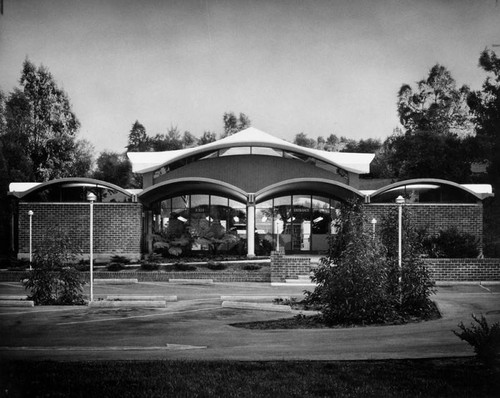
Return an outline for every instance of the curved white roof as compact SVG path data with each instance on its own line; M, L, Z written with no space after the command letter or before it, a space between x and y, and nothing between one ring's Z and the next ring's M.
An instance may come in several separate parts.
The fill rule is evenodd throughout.
M250 127L235 134L211 143L196 147L170 151L156 152L126 152L132 164L132 171L138 173L146 173L152 171L188 156L202 153L208 151L234 147L251 146L269 147L294 152L312 157L354 173L362 174L370 172L369 166L375 155L362 153L330 152L314 149L299 146L278 138L252 127Z

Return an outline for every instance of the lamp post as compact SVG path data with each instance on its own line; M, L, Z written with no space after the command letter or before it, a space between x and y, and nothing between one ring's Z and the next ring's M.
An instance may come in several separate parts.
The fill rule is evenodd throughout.
M405 201L404 197L400 195L396 198L396 203L398 206L398 260L399 276L398 280L400 285L401 285L402 279L402 206L404 205Z
M35 213L31 210L28 211L29 219L29 269L32 270L32 218L34 214Z
M371 220L372 226L373 239L375 239L376 230L376 226L377 220L374 218Z
M95 194L91 192L90 191L87 195L87 199L90 203L90 302L93 302L93 205L97 198Z

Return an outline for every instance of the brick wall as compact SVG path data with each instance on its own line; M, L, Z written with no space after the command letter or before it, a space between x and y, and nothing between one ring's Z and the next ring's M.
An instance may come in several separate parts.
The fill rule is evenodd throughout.
M489 258L487 259L424 259L426 266L430 269L433 279L437 281L500 281L500 259L496 258L496 259Z
M282 252L271 252L271 282L284 282L288 278L295 278L300 275L309 275L311 267L310 262L310 258L304 257L285 256Z
M460 231L469 233L477 237L482 243L483 231L483 208L481 203L475 204L423 204L422 203L405 205L410 211L413 224L418 228L425 228L431 234L436 234L440 230L455 227ZM367 204L365 207L365 212L369 220L376 219L379 224L382 221L383 215L388 213L392 209L396 208L396 204Z
M19 202L19 249L18 258L29 258L29 220L28 211L32 210L34 214L32 220L32 246L35 251L46 237L59 230L68 236L76 252L80 251L84 259L89 258L90 244L90 205L86 203L27 203ZM134 260L139 259L141 251L142 221L142 205L138 203L94 203L94 258L98 260L105 260L114 255L122 255Z

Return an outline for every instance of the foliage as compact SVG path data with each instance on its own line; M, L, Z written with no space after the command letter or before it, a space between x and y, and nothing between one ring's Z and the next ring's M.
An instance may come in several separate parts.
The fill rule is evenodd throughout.
M433 310L433 304L429 297L434 293L434 288L435 284L432 279L429 271L423 262L422 256L423 250L419 233L412 224L410 210L405 206L403 206L402 213L402 258L401 271L398 270L398 228L394 227L398 225L398 209L394 208L383 217L380 230L382 243L387 249L387 258L390 271L391 287L391 294L398 294L400 298L399 303L399 312L417 316L424 316ZM400 276L401 282L400 286L396 281Z
M315 148L316 146L316 141L312 138L308 138L306 134L302 132L296 135L293 143L300 146L310 148Z
M320 306L324 321L328 324L367 324L383 322L395 318L394 303L394 297L388 293L389 289L388 271L385 265L386 251L384 247L368 233L364 229L363 223L364 215L361 204L357 202L352 202L342 206L338 226L338 233L330 236L329 252L327 257L322 259L320 266L315 270L312 280L318 284L314 291L306 293L307 301L312 305Z
M97 159L97 167L94 173L94 178L105 181L123 187L130 187L132 175L131 163L125 155L114 152L103 151Z
M125 267L123 263L119 262L112 262L108 264L107 269L109 271L114 272L123 270Z
M132 126L128 137L128 141L127 150L131 152L144 152L150 150L150 140L147 134L145 128L137 119Z
M208 261L206 267L212 270L223 270L227 269L227 266L224 264L220 262L212 261Z
M261 266L253 264L247 264L242 267L243 270L248 271L255 271L261 269Z
M415 89L406 83L401 87L398 94L398 112L401 123L408 132L430 131L438 135L447 135L451 134L461 138L473 134L473 126L467 102L467 97L470 91L465 85L460 88L456 88L456 82L447 68L436 63L430 70L426 78L419 81Z
M146 271L155 271L159 269L160 265L158 262L154 262L146 261L141 263L141 269L145 270Z
M237 118L233 112L227 112L223 114L224 131L220 138L224 138L234 134L251 126L251 122L247 115L241 112Z
M182 262L178 262L174 264L174 269L177 271L194 271L198 268L197 267L191 264L187 264Z
M26 59L23 64L20 81L20 87L11 92L1 109L3 125L0 138L4 146L4 155L7 159L9 174L13 177L20 172L21 181L46 181L52 179L70 176L75 170L82 171L80 167L89 166L88 162L81 162L80 156L82 147L78 148L76 137L80 124L72 110L68 95L59 87L48 69L43 66L37 68L30 60ZM74 165L80 161L79 167Z
M130 259L124 256L119 255L115 255L110 258L111 262L113 262L123 264L130 264Z
M473 313L472 318L478 325L471 323L470 328L465 327L462 321L458 326L461 331L452 331L456 336L470 344L473 348L478 358L488 366L500 364L500 323L496 323L490 326L483 314L479 320Z
M423 236L422 243L424 250L429 257L434 258L475 258L479 255L478 242L477 238L473 235L468 233L459 231L456 227L451 227L451 228L440 230L438 234L434 236Z
M204 132L198 141L198 145L204 145L213 142L217 140L216 135L216 133L209 131L204 131Z
M63 235L57 231L51 231L44 240L40 246L41 249L35 252L33 260L33 270L29 271L28 277L23 283L25 289L29 291L29 298L34 301L36 305L72 305L84 303L82 291L85 283L77 270L67 265L74 262L75 258L74 249L72 244L68 237Z

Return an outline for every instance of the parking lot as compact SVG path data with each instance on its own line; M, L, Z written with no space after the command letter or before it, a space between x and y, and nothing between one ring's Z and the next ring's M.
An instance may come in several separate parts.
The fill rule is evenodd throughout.
M236 323L281 318L294 315L253 309L222 308L222 298L229 296L282 296L301 297L304 288L299 286L273 286L261 283L178 284L174 283L146 282L126 285L94 285L95 300L111 295L177 296L177 301L167 303L166 308L91 308L86 306L0 307L0 357L5 358L76 360L93 359L209 359L272 360L287 359L322 360L446 357L472 355L472 349L452 333L461 321L468 325L472 320L471 314L484 314L490 323L500 321L500 285L464 285L440 286L434 298L443 316L440 320L401 325L361 327L336 329L252 330L231 326ZM25 293L20 283L0 282L0 295L20 295Z

